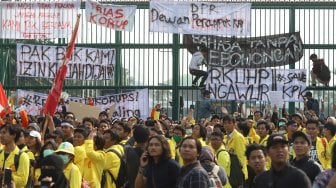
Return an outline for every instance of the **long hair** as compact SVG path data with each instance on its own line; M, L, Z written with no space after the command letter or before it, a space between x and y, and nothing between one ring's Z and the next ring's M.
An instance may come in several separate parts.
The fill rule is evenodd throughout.
M162 135L156 135L151 137L150 137L147 142L146 150L148 151L149 143L152 139L157 139L161 143L162 149L162 153L159 159L159 162L165 161L171 159L172 157L171 158L171 153L170 148L168 143L167 138L166 138ZM153 160L151 157L150 156L150 160ZM154 161L150 161L152 162Z

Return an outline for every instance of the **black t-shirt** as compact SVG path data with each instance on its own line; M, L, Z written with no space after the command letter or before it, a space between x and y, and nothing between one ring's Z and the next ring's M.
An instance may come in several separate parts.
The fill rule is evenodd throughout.
M168 160L160 162L157 164L153 163L146 166L144 175L147 179L147 188L174 188L176 185L180 170L180 168L179 164L175 161L171 159Z
M135 180L138 172L138 170L140 163L140 157L144 151L144 149L139 147L134 147L136 148L129 146L125 146L124 150L125 152L127 168L127 174L129 182L129 187L132 188L134 187Z
M307 175L302 171L288 164L282 170L278 171L276 171L272 168L269 170L263 173L257 177L256 178L254 182L254 188L311 188L311 183Z

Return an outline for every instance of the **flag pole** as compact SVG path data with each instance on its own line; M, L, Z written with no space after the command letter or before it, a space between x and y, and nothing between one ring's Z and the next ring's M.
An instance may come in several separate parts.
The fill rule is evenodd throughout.
M75 26L72 35L65 52L65 57L61 67L60 68L57 72L53 85L50 91L44 107L44 114L53 116L55 112L59 101L67 71L67 64L69 61L74 51L75 46L75 42L77 37L79 25L81 14L77 14L77 18ZM46 119L43 126L42 135L42 139L44 139L44 137L47 127L49 118L46 118Z

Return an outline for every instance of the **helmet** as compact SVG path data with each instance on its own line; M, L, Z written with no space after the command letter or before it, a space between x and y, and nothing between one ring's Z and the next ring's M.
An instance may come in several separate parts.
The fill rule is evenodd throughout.
M68 142L62 142L59 146L57 150L55 151L56 153L61 152L74 155L74 148L72 144Z

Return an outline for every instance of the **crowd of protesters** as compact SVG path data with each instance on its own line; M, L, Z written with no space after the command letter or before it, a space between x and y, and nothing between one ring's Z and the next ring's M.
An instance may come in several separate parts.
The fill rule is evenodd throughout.
M324 111L323 104L315 106L311 92L307 92L304 108L290 115L283 107L281 114L275 106L272 111L266 113L253 107L251 115L245 115L240 112L229 113L225 108L221 108L221 114L214 114L200 119L194 118L193 108L181 121L173 121L165 114L161 112L161 108L159 104L154 107L149 118L144 120L136 117L112 119L107 111L102 111L98 117L86 117L82 119L77 119L74 112L69 112L63 102L54 116L28 116L28 124L24 126L19 112L15 110L0 118L0 140L1 144L0 155L0 173L1 187L68 187L72 188L87 187L96 188L100 187L113 188L117 187L144 188L170 188L245 187L268 187L309 188L336 187L336 148L334 144L336 140L336 120L333 116L326 118L322 115ZM244 179L238 185L233 183L232 155L236 156L241 166L240 170ZM120 185L122 177L127 180ZM19 108L23 108L21 100Z

